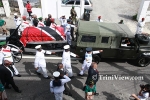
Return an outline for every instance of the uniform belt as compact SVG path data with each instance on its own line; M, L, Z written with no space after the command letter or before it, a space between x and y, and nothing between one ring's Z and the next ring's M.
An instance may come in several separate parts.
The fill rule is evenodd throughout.
M6 56L8 57L3 57L6 58L10 58L12 56Z

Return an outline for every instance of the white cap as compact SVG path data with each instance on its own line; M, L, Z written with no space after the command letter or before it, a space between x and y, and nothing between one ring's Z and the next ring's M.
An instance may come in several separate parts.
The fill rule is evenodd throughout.
M14 13L14 16L17 16L17 13Z
M64 48L65 49L69 49L71 47L69 45L65 45Z
M38 45L34 48L37 49L41 48L41 45Z
M54 78L55 77L59 77L60 76L60 72L56 71L53 73Z

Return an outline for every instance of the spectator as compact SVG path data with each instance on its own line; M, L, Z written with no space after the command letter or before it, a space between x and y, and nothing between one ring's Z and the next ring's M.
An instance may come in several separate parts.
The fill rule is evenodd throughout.
M93 62L90 67L88 71L88 74L86 82L85 81L85 86L89 83L89 81L93 80L95 87L96 85L96 84L99 78L99 73L97 69L97 63ZM95 92L94 95L98 95L100 94ZM86 87L84 87L84 88L85 88ZM84 90L84 89L83 88L83 90Z
M63 27L65 33L65 28L67 23L67 19L65 18L65 14L64 16L60 17L61 27Z
M64 79L60 79L59 76L60 76L60 72L56 71L53 73L54 79L55 80L50 81L50 89L51 93L53 93L55 97L55 100L63 100L63 91L65 90L64 85L66 83L72 80L66 75L63 76Z
M45 18L44 23L45 27L46 26L46 22L48 18Z
M2 35L6 35L7 37L8 33L7 35L6 23L5 20L3 26L0 27L0 34L2 31Z
M142 18L142 21L138 22L137 27L136 34L142 34L143 32L143 28L145 24L145 18Z
M150 84L145 84L147 85L140 85L141 90L139 92L138 96L135 94L133 94L130 96L134 98L134 100L148 100L148 98L150 94L149 95L150 91Z
M37 27L39 21L38 20L36 15L34 15L33 24L33 26Z
M48 14L48 18L46 22L46 26L49 26L50 28L51 22L51 18L52 18L51 14Z
M16 92L21 93L21 92L17 86L15 84L13 77L13 72L7 67L11 66L12 62L10 60L9 62L9 58L7 61L7 58L5 58L3 63L4 64L0 66L0 79L2 83L5 87L5 89L10 89L11 87L10 88L9 84L13 87Z
M103 22L103 19L102 21L101 16L98 16L98 19L95 21L99 22Z
M39 18L37 19L39 19L38 26L39 27L45 27L44 23L43 22L43 18L41 17Z
M96 86L94 84L93 80L89 81L89 82L85 88L85 100L93 100L94 98L94 94L96 91Z
M16 29L21 23L21 19L18 17L17 13L14 13L14 21L16 25Z
M29 1L27 1L26 8L29 15L29 19L31 20L32 7L33 6L31 6Z
M0 100L8 100L7 97L7 95L4 87L2 83L1 82L0 80Z
M117 24L124 24L123 20L119 20L121 21Z

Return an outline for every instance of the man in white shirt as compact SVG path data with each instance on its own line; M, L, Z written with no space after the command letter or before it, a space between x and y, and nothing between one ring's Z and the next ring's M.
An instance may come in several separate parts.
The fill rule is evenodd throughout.
M87 49L86 47L85 59L83 63L82 68L79 74L81 77L83 75L86 70L88 70L92 63L92 54L97 54L103 52L103 50L93 51L92 52L92 48L88 47Z
M65 28L67 23L67 19L65 18L65 14L64 16L60 17L60 19L59 19L61 23L61 27L63 27L65 33Z
M71 64L71 57L69 56L78 57L77 55L71 52L70 52L69 48L70 50L70 46L69 45L65 45L64 48L62 59L62 63L64 67L65 72L67 73L69 77L72 77L73 75Z
M95 21L99 22L103 22L103 19L102 21L101 16L98 16L98 19Z
M18 17L17 13L14 13L14 21L16 25L16 29L21 23L21 19Z
M45 27L45 26L43 22L43 18L41 17L39 19L38 17L39 20L37 28L38 27Z
M44 54L55 54L49 51L42 50L42 49L41 45L37 45L35 48L37 51L36 52L34 64L36 71L38 75L43 74L44 78L46 79L50 79L50 78L47 74L46 63Z
M56 71L53 73L54 79L55 80L50 81L50 88L51 94L52 92L55 96L55 100L63 100L63 91L65 90L64 85L66 83L72 80L66 75L63 76L64 79L59 79L60 73L61 72Z
M144 20L145 22L145 18L142 18L142 21L138 22L137 27L136 34L142 34L143 32L143 28L145 24Z

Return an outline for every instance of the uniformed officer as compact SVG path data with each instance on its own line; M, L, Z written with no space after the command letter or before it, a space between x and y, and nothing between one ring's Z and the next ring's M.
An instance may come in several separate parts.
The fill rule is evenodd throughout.
M15 66L14 63L12 55L12 51L18 52L22 52L22 50L19 50L12 47L7 46L7 43L5 42L3 42L1 51L3 54L5 58L10 59L11 63L12 63L12 67L15 75L19 77L21 77L21 76Z
M83 75L86 70L88 70L92 63L92 54L95 54L103 52L103 50L94 51L93 52L91 47L87 47L89 48L86 48L85 59L83 63L82 68L79 74L79 75Z
M45 79L49 79L50 78L47 74L46 63L44 54L55 54L49 51L42 50L42 49L41 45L37 45L35 48L37 51L36 52L34 64L37 74L40 74L38 75L42 74L43 74L43 75Z
M144 25L145 25L145 21L144 23L145 19L143 18L142 17L142 21L138 22L137 27L136 34L142 34Z
M43 18L41 17L39 19L38 17L39 20L37 28L38 27L45 27L45 26L43 22Z
M63 79L61 79L59 78L60 74L60 72L56 71L53 73L54 78L55 79L51 81L50 84L50 88L51 94L52 92L55 96L55 100L63 100L63 91L65 90L64 85L66 83L72 80L66 75L63 76Z
M61 16L63 17L59 17L61 18L59 19L61 23L61 27L63 27L65 33L65 29L67 22L67 18L66 20L65 15Z
M70 55L74 57L79 57L77 55L71 52L70 52L69 48L70 50L70 46L69 45L65 45L64 48L62 59L62 63L64 67L66 74L67 72L69 77L70 77L74 76L73 75L71 64L71 60Z

